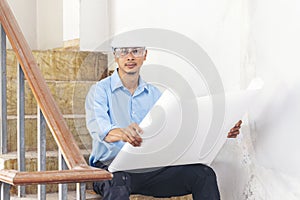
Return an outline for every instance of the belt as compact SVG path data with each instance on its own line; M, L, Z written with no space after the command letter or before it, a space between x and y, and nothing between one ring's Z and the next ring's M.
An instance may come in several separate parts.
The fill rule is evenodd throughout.
M106 168L112 163L113 159L109 159L111 160L103 161L97 161L94 165L95 167L102 168Z

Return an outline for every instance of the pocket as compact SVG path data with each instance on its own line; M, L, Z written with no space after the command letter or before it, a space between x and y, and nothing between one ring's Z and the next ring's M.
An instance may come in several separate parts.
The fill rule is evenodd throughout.
M125 186L130 187L131 183L131 179L129 174L125 172L116 172L114 173L113 174L113 179L111 181L111 186Z

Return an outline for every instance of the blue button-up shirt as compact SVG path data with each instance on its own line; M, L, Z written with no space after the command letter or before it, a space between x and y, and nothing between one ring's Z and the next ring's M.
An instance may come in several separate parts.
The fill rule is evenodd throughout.
M139 124L148 112L159 98L161 93L156 87L143 81L140 76L138 86L133 95L123 85L118 74L117 69L111 76L98 82L90 88L90 90L86 98L85 106L86 114L86 124L90 134L91 134L93 141L93 146L91 155L89 160L91 165L98 161L107 161L113 159L121 149L125 142L121 141L110 143L103 140L109 132L109 131L115 128L123 128L134 122Z

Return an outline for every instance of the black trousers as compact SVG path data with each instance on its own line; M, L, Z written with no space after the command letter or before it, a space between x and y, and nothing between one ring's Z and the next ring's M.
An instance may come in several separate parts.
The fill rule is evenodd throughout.
M140 194L148 196L161 197L166 197L179 196L191 194L194 200L219 200L220 196L217 183L216 176L212 168L202 164L194 164L190 165L170 166L147 172L140 173L122 172L115 172L112 180L101 181L92 183L95 192L101 195L103 200L129 200L130 194ZM107 166L98 161L95 167L101 168L107 170Z

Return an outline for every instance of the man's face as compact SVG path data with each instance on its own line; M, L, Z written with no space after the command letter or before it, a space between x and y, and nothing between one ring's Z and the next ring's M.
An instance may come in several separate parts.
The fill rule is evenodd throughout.
M114 50L115 60L117 63L119 67L119 71L120 75L125 74L134 74L139 73L141 67L143 63L146 59L147 53L147 49L146 51L145 47L122 47L118 48L115 48Z

